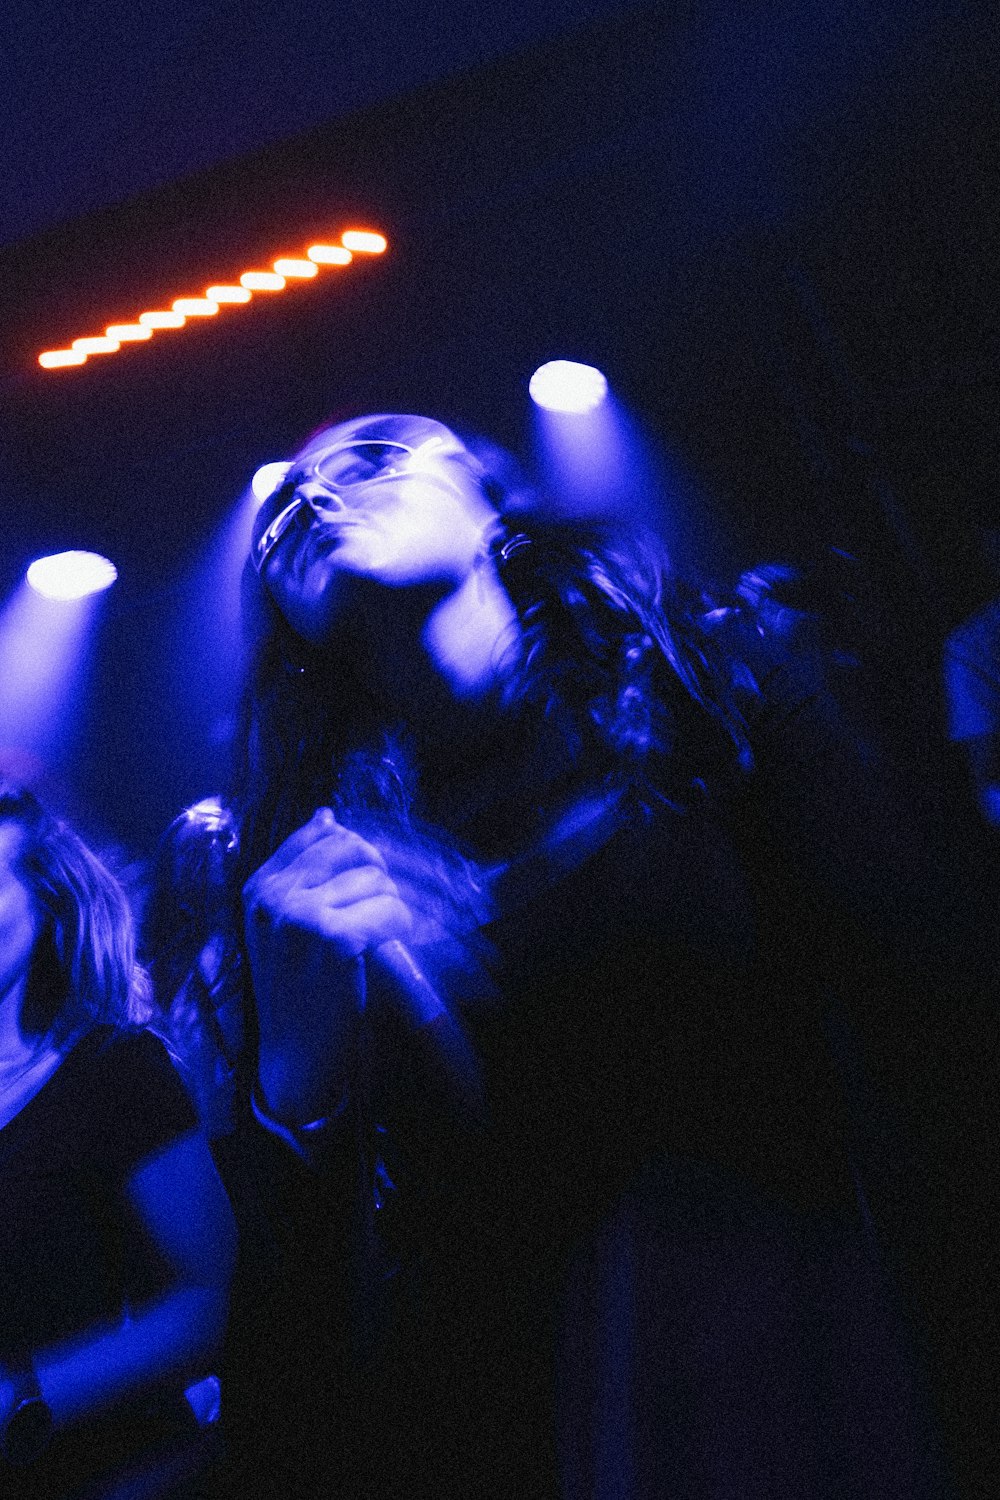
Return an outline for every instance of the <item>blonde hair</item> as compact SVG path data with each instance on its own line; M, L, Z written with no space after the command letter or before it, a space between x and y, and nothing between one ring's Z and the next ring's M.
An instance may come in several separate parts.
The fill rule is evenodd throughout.
M144 1025L151 1015L149 982L145 970L137 961L135 923L128 897L115 875L66 823L52 815L29 790L0 782L0 823L13 823L22 833L15 867L34 900L40 924L32 956L22 1020L25 1030L60 1043L98 1023L123 1028Z

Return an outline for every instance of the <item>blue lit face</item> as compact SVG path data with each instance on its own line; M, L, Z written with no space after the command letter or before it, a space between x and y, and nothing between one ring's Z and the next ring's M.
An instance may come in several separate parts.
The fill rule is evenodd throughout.
M441 598L464 583L481 554L483 533L495 514L451 434L439 428L385 471L359 478L339 428L326 433L297 455L275 502L281 505L304 501L267 556L261 573L275 602L294 631L315 644L330 640L344 616L363 606L372 589L423 589ZM336 481L344 448L344 483Z
M0 824L0 1004L18 989L19 983L26 979L39 929L40 921L33 897L17 868L23 840L22 830L16 822L6 821Z

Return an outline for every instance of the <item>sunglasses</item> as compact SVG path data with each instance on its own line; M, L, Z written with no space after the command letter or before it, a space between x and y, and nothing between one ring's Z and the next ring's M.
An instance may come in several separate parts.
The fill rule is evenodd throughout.
M347 444L322 453L313 461L307 460L295 466L294 477L285 479L264 505L279 504L282 497L292 492L293 496L276 514L252 545L250 556L255 572L261 573L270 555L285 532L308 510L311 518L322 516L323 510L314 500L293 493L299 485L316 479L333 495L376 479L389 477L403 471L406 462L417 450L409 445L393 441L370 441Z

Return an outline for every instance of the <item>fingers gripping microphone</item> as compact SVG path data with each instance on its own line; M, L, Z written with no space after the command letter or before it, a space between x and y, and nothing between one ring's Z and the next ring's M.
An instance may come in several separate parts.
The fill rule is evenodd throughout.
M410 1031L418 1040L424 1068L429 1070L427 1081L439 1095L440 1103L450 1115L458 1114L467 1122L485 1122L485 1095L478 1058L464 1031L435 989L406 945L395 938L370 951L367 960L376 979L382 982Z
M424 1025L448 1014L447 1009L408 948L399 939L390 939L380 945L369 954L368 962L372 964L378 974L389 986L394 999L402 1006L407 1020L414 1026Z

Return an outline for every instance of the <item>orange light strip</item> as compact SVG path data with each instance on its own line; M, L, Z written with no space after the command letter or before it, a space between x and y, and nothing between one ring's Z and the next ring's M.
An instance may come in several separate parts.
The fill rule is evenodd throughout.
M384 236L379 233L366 231L348 230L341 237L341 244L351 252L370 254L381 254L387 249L387 242Z
M303 256L279 256L268 270L253 269L243 272L235 281L210 285L201 296L182 296L173 300L170 308L144 311L130 322L109 325L103 334L89 335L74 339L70 348L47 350L37 355L37 362L44 370L83 365L93 355L108 356L133 343L146 342L162 330L183 328L189 321L212 317L226 306L246 305L257 292L279 293L296 282L314 279L325 267L344 267L352 263L354 256L380 255L389 247L385 236L375 231L352 229L343 232L339 244L318 243L310 246Z

